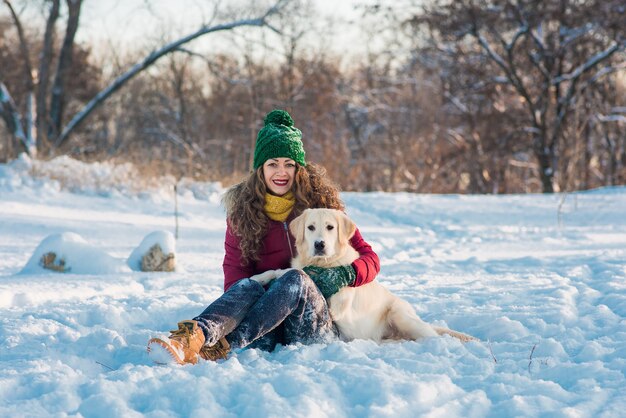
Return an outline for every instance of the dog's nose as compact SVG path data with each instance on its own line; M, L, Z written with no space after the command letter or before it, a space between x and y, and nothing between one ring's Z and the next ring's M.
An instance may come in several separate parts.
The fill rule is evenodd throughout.
M317 241L314 243L314 247L316 251L321 252L325 249L325 242L323 241Z

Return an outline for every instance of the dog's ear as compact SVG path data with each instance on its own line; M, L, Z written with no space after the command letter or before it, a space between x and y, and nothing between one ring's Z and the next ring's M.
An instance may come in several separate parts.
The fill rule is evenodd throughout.
M348 245L350 239L353 237L356 230L356 224L344 213L340 211L337 211L338 216L339 234L338 232L339 242L342 244Z
M304 239L304 226L306 215L307 209L304 212L294 219L291 222L289 226L289 230L296 240L296 247L300 246Z

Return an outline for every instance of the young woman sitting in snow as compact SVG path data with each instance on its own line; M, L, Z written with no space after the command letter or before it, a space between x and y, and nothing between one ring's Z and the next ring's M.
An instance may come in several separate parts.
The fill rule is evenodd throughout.
M198 317L178 323L178 328L166 338L154 338L149 341L148 351L155 362L197 363L198 356L209 361L227 357L230 350L243 348L248 346L272 351L277 344L306 343L325 341L337 335L324 297L329 297L344 286L358 286L371 282L379 271L379 259L357 230L350 242L361 256L349 268L319 269L308 273L298 270L291 270L273 281L266 288L248 277L270 270L288 268L295 252L294 241L288 229L288 223L307 208L321 208L344 209L337 187L324 178L325 170L313 164L306 164L301 135L287 111L275 110L266 115L264 127L258 133L254 156L253 170L245 180L229 189L224 198L227 214L227 226L225 242L224 275L224 294L207 307Z

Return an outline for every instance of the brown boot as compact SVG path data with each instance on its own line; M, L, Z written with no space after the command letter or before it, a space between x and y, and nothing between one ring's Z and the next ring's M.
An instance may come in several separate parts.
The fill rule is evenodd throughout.
M221 338L217 343L211 346L203 346L200 350L199 354L204 360L214 361L220 359L226 359L230 350L230 346L225 338Z
M168 338L153 338L149 340L147 350L150 357L155 363L162 364L172 363L172 360L179 364L196 364L198 360L198 355L203 347L205 340L205 336L195 320L186 320L178 323L178 329L171 331Z

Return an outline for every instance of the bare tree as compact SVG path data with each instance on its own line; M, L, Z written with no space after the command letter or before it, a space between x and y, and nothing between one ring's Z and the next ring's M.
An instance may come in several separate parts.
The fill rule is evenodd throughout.
M595 78L611 73L618 63L624 60L625 32L624 25L619 23L623 16L618 9L624 5L619 1L598 1L580 2L565 0L540 1L536 0L462 0L454 2L432 1L425 9L424 14L412 18L412 24L429 26L437 36L437 42L463 44L473 41L476 66L484 66L490 62L496 70L488 75L493 80L510 88L524 105L526 131L532 136L532 149L539 166L539 174L544 192L553 192L555 188L555 176L558 166L558 152L568 118L571 114L577 99Z
M15 124L17 120L22 128L19 132L25 133L25 145L37 143L39 150L50 145L53 149L62 146L72 132L100 105L130 80L164 56L178 50L183 45L197 38L210 33L226 31L245 26L267 27L274 30L268 22L269 17L278 13L288 0L279 0L258 17L214 25L205 24L193 33L171 42L152 52L117 78L95 96L64 125L64 117L68 74L73 67L73 59L76 33L79 27L82 0L66 0L67 12L65 35L57 57L55 39L56 35L55 26L61 15L61 0L46 0L48 8L42 47L40 55L36 81L31 78L33 73L29 57L28 45L23 34L23 26L10 0L2 0L10 11L20 39L25 77L36 97L36 117L34 123L36 127L36 137L31 140L27 135L32 123L29 111L25 121L14 105L10 110L17 117L11 116L11 132L18 132ZM52 75L52 68L56 58L56 71ZM5 114L9 107L4 104Z

